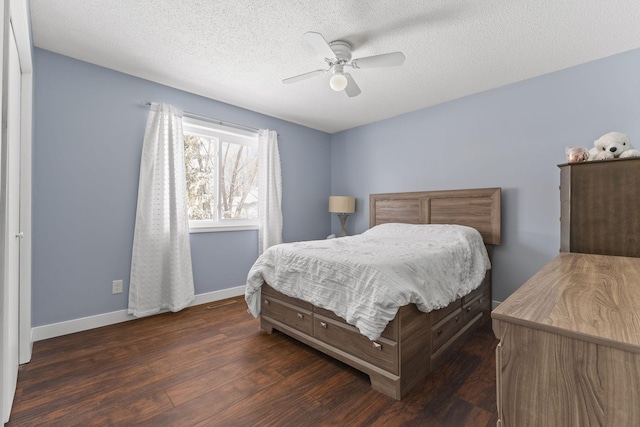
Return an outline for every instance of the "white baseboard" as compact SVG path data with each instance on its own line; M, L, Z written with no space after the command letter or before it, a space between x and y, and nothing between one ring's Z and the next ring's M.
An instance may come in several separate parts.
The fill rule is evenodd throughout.
M492 303L492 310L496 309L501 303L501 301L497 301L493 300Z
M87 330L109 325L137 319L137 318L129 314L127 310L121 310L113 312L66 321L32 328L32 333L33 341L38 341L68 334ZM194 300L190 306L194 306L237 296L243 295L245 291L245 285L236 287L202 294L195 295Z

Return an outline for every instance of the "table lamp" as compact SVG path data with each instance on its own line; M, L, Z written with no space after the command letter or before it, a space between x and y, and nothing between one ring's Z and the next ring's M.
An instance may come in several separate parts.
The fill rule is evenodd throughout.
M340 233L338 237L346 236L346 226L348 215L355 212L355 197L347 196L330 196L329 201L329 212L333 213L337 213L340 220L342 228Z

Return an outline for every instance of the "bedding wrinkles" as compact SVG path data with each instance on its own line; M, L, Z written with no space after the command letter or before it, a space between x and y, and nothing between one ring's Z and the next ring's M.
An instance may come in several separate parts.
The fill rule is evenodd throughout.
M282 244L271 247L258 258L248 274L245 297L250 312L255 318L260 315L261 287L264 281L280 292L334 312L370 339L377 339L401 306L413 303L424 313L444 307L478 287L491 265L480 232L470 227L455 225L435 225L383 224L370 229L359 235L333 239Z

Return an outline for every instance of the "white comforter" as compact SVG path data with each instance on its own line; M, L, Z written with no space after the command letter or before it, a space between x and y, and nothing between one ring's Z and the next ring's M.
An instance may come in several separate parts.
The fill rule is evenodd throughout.
M245 297L250 313L257 318L260 312L260 290L264 281L282 293L332 311L359 329L362 334L373 340L377 339L401 306L415 302L419 310L426 312L444 307L478 287L482 282L491 264L480 233L471 227L452 225L412 225L395 223L376 226L359 235L334 239L280 244L270 248L259 257L248 274Z

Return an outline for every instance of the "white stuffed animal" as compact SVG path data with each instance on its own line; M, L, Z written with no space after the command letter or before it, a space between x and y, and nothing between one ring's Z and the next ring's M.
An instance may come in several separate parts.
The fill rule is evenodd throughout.
M631 144L627 135L619 132L611 132L602 136L595 141L594 142L594 147L590 149L588 159L589 161L598 160L603 160L617 158L640 157L640 151L634 148Z

